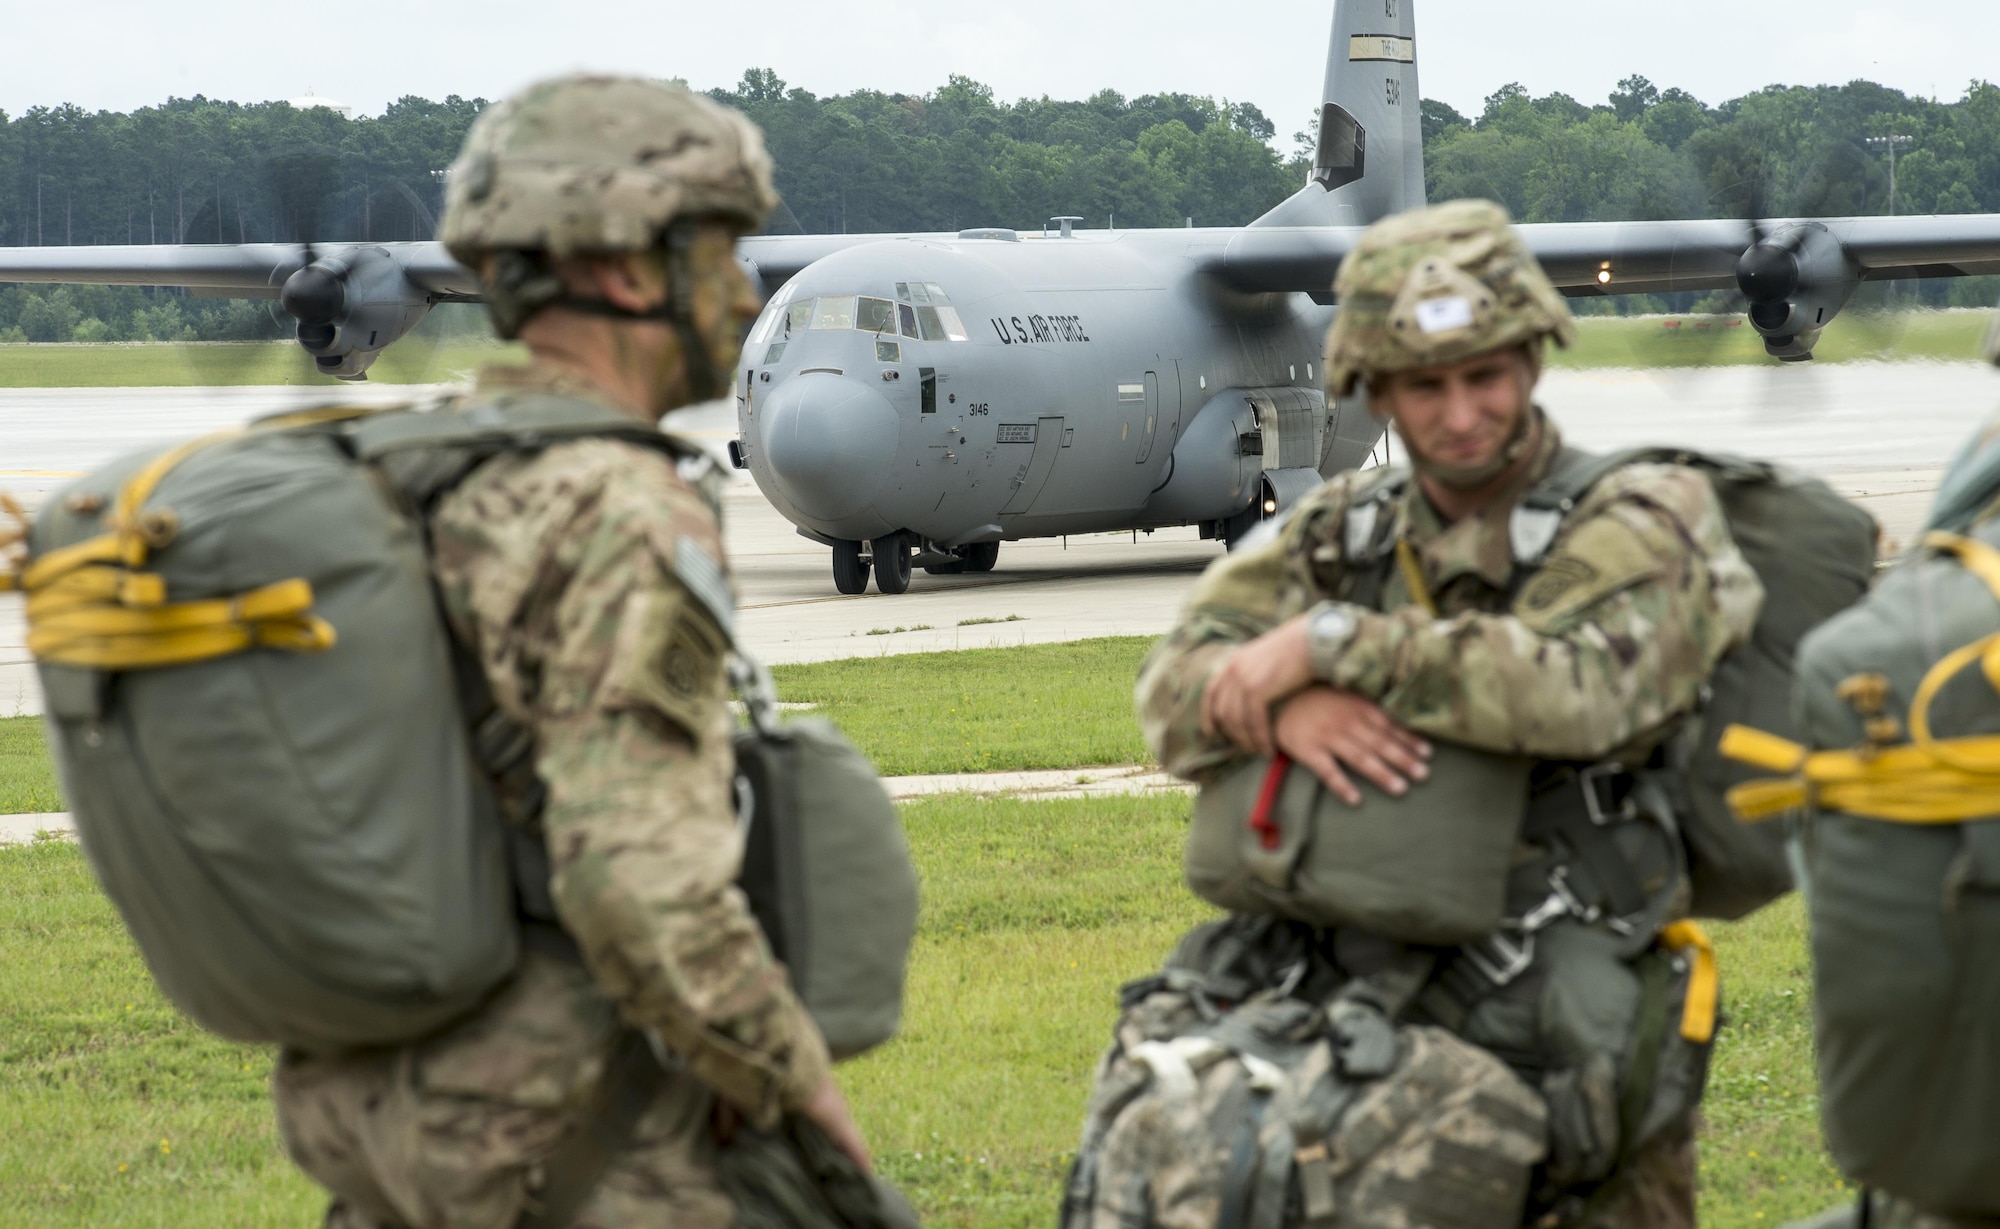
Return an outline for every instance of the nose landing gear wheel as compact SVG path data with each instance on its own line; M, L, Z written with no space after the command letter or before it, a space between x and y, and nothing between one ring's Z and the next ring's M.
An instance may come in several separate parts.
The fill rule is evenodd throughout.
M854 595L863 593L867 586L870 570L870 562L861 555L862 542L841 540L835 543L832 553L834 582L838 592L844 595Z
M992 571L996 563L999 549L999 542L971 544L963 549L963 570L972 573L984 573Z
M912 575L911 542L908 533L896 532L872 541L873 564L877 588L880 593L887 595L901 594L908 589Z

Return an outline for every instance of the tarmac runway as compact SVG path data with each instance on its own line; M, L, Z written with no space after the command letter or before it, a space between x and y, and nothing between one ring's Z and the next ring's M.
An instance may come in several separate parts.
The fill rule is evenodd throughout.
M981 576L917 577L907 594L840 596L833 591L827 550L795 533L746 479L728 491L725 528L741 598L740 634L746 647L774 663L1164 632L1192 581L1222 550L1188 529L1004 543L996 571ZM1893 541L1904 541L1920 522L1943 462L1976 425L2000 406L2000 374L1977 364L1908 363L1714 369L1682 374L1617 370L1549 373L1538 395L1574 444L1597 449L1662 442L1767 457L1822 476L1873 510ZM264 414L329 400L325 389L226 388L218 389L0 389L0 487L32 508L77 474L130 450L227 426ZM40 697L27 656L18 598L0 594L0 716L39 712ZM731 409L718 403L682 412L669 424L718 448L734 432ZM406 387L364 385L332 392L344 400L393 401L425 393Z

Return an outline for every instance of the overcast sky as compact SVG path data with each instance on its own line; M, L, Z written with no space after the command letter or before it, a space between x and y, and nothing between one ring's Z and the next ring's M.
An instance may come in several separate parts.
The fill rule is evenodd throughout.
M747 66L771 67L788 82L823 95L859 88L925 93L956 72L990 84L1003 100L1027 96L1082 97L1107 86L1128 95L1175 91L1252 101L1274 118L1284 145L1317 107L1332 9L1330 0L1013 0L410 0L394 5L298 5L259 0L69 0L12 5L0 27L0 107L15 115L30 106L72 102L90 109L131 110L178 94L256 101L316 93L372 114L400 95L497 97L534 78L586 66L685 78L699 87L733 84ZM1558 89L1586 102L1602 101L1618 79L1635 72L1716 103L1772 83L1839 83L1862 77L1910 92L1955 100L1973 77L2000 78L2000 5L1993 0L1930 0L1925 5L1864 0L1800 0L1790 5L1716 0L1409 0L1415 5L1422 93L1472 113L1499 85L1519 80L1537 95Z

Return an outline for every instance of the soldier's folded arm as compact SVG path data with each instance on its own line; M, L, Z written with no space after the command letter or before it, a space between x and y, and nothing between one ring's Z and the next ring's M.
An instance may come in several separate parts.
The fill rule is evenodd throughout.
M1175 628L1149 653L1135 684L1135 701L1145 739L1162 766L1175 775L1192 780L1244 753L1225 736L1203 730L1202 709L1206 684L1228 653L1268 631L1301 609L1308 580L1302 571L1297 549L1305 517L1300 515L1266 543L1241 547L1209 567L1191 594ZM1312 515L1337 514L1334 507Z
M761 1126L806 1103L829 1075L826 1046L774 958L735 881L743 852L732 801L733 775L725 659L728 640L711 606L682 579L688 551L703 552L707 569L721 556L711 519L698 531L677 527L655 480L672 474L657 457L663 473L623 465L567 486L578 494L568 524L547 524L532 559L489 551L484 565L543 581L481 613L482 635L523 645L519 653L486 653L489 674L513 675L516 698L538 736L538 770L550 793L543 816L556 910L598 982L616 999L627 1022L655 1030L700 1078Z
M1355 608L1358 629L1324 676L1331 685L1375 699L1399 722L1420 733L1471 746L1563 759L1599 759L1689 712L1716 661L1749 633L1763 598L1762 587L1734 544L1707 480L1692 470L1648 465L1608 479L1577 514L1542 565L1522 588L1509 612L1434 619L1411 607L1387 615Z

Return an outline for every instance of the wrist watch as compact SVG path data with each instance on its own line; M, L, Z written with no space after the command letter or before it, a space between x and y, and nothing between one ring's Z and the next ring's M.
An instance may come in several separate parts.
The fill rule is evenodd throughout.
M1344 603L1322 602L1308 612L1306 624L1310 656L1315 676L1322 680L1330 680L1337 660L1352 638L1358 626L1355 616Z

